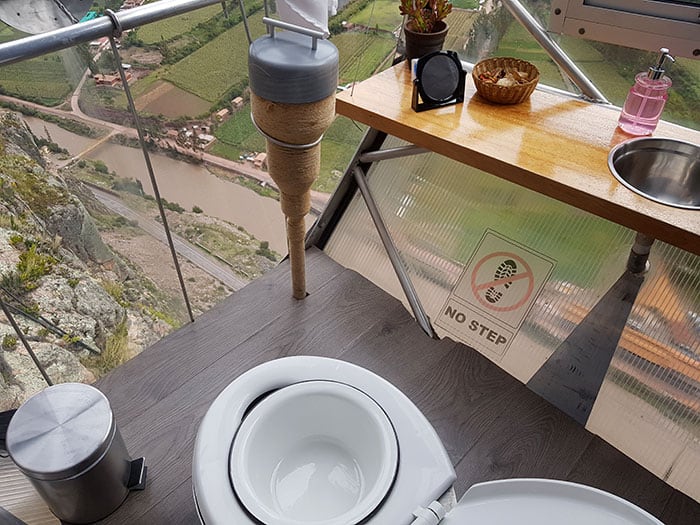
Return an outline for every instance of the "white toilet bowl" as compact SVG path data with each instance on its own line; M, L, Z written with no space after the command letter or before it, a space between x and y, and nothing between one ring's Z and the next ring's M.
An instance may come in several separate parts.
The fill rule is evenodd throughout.
M312 523L343 525L360 522L376 509L389 492L398 468L398 445L391 422L379 406L363 392L344 384L326 381L309 381L295 384L276 391L257 404L242 422L233 444L230 463L231 479L235 493L249 512L261 522L283 525L302 525Z
M452 510L436 501L451 488L456 476L444 448L432 426L411 401L394 386L366 369L341 361L316 357L290 357L258 365L232 382L214 401L201 423L196 440L193 461L193 491L201 522L206 525L360 525L464 525L472 523L535 525L583 524L610 525L664 525L652 516L618 497L589 487L561 481L533 479L502 480L473 485Z
M371 522L399 525L406 522L407 502L413 505L408 514L418 505L427 505L447 491L455 480L454 470L437 434L425 417L405 395L387 381L367 370L349 363L327 358L304 356L284 358L259 365L237 378L215 400L202 421L197 435L193 460L193 490L201 520L206 525L230 524L243 525L253 524L280 525L285 523L266 515L267 522L254 514L262 508L276 512L275 505L283 505L282 495L273 495L269 483L282 481L272 459L262 468L253 465L246 451L262 456L288 457L279 453L286 435L302 449L306 446L304 436L313 424L325 445L317 448L321 455L331 448L337 465L350 455L366 485L357 500L361 510L342 525ZM330 412L337 411L338 419L365 420L365 426L360 433L346 426L343 439L336 441L332 430L320 430L327 417L316 417L312 408L289 408L290 404L305 405L305 401L317 395L300 385L308 382L324 382L326 392L343 392L342 399L332 400ZM308 525L329 525L346 515L340 504L318 521L304 520L293 522ZM266 447L246 442L246 435L258 435L263 427L276 434L266 442L278 453L265 452ZM271 414L284 415L286 423L258 422ZM361 441L379 449L380 453L369 454L353 441ZM294 425L294 418L286 417L293 412L304 418L303 424ZM392 478L387 493L380 496L386 489L386 473ZM334 490L329 481L324 487L325 492ZM370 467L371 457L383 458ZM392 467L396 453L399 467ZM260 473L262 480L250 480ZM328 388L328 383L336 383L336 388ZM305 453L314 452L310 446Z

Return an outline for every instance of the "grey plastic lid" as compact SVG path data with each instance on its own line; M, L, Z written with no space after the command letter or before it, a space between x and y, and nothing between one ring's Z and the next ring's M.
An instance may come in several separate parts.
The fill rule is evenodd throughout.
M274 37L267 35L256 39L249 47L249 80L251 89L257 96L275 102L293 104L299 104L315 102L328 97L336 91L338 82L338 50L330 41L317 39L317 50L312 50L312 37L289 31L276 31Z
M6 439L8 453L20 470L30 477L43 480L60 480L80 474L102 457L109 447L114 436L115 424L108 400L100 391L89 385L77 383L66 383L49 387L27 400L17 411L9 423Z

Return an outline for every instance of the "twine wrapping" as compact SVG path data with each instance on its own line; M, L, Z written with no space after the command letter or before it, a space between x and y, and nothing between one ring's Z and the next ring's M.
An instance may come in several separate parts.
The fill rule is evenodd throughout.
M305 233L304 217L310 210L310 189L320 170L320 143L307 149L299 149L282 146L267 139L267 160L269 173L279 188L281 208L286 218L288 248L291 265L293 298L302 299L306 297L304 237ZM273 102L251 93L251 110L257 126L266 134L280 142L292 145L301 145L313 143L319 139L332 123L335 113L335 94L316 102L300 104L289 104Z

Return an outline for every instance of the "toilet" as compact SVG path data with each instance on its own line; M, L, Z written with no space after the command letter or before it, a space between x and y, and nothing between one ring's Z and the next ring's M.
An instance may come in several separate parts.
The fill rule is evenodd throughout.
M193 493L201 523L205 525L398 525L533 524L662 525L657 519L627 501L597 489L563 481L539 479L517 479L493 481L473 485L455 505L451 488L457 476L441 441L428 420L402 392L381 377L361 367L334 359L299 355L267 362L244 373L221 392L208 410L198 429L193 459Z

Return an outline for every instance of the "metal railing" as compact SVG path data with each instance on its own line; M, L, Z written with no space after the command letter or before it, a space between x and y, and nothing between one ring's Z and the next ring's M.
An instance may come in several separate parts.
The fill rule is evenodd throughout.
M172 0L165 2L161 1L114 13L114 21L108 16L99 17L94 19L51 31L23 38L0 45L0 66L17 62L105 37L113 35L117 25L124 31L211 5L221 3L220 0Z

